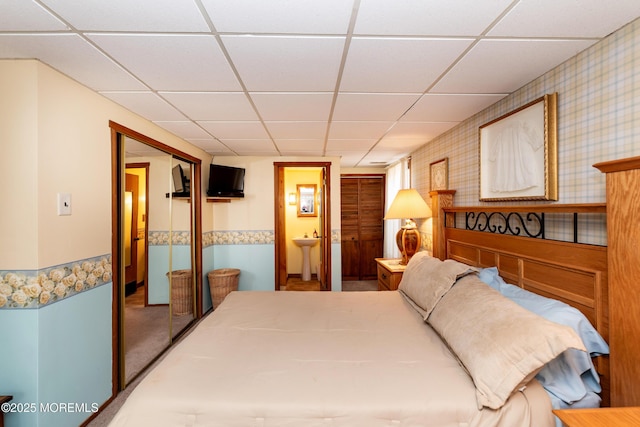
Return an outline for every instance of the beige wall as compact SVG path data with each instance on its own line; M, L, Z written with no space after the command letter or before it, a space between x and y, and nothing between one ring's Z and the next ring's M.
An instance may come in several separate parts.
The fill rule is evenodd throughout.
M298 217L297 212L297 205L290 205L287 203L285 208L286 214L285 226L286 230L287 260L287 270L288 274L302 274L302 249L295 244L292 239L298 237L304 236L306 232L308 237L312 237L315 229L319 234L321 231L320 222L320 216L310 217ZM304 169L288 168L285 172L285 196L292 192L297 193L297 184L303 184L307 185L312 184L316 185L317 191L321 189L321 170L313 168L311 169ZM310 262L312 275L316 273L316 268L320 261L320 246L317 244L310 249Z
M274 220L274 162L331 162L331 230L339 230L340 226L340 158L288 157L256 157L246 156L240 157L220 156L213 159L212 163L246 168L245 183L245 198L226 203L203 203L203 210L213 210L213 230L273 230L275 225ZM208 166L203 164L203 175L208 175Z
M111 120L202 159L205 165L211 160L208 154L41 63L30 60L2 60L0 64L0 87L3 95L0 104L0 136L2 140L0 152L6 163L0 173L4 181L14 183L10 189L3 186L3 200L11 200L11 209L2 209L0 213L0 232L10 243L0 249L1 269L32 269L59 264L111 252L111 137L109 124ZM72 216L57 216L57 192L72 195Z
M38 68L35 62L0 61L0 140L0 156L3 160L3 164L0 168L0 191L2 207L0 211L0 233L3 243L0 247L0 269L30 268L37 258L37 246L33 245L38 235L37 193L38 189L38 130L36 124L38 113L38 87L37 80Z

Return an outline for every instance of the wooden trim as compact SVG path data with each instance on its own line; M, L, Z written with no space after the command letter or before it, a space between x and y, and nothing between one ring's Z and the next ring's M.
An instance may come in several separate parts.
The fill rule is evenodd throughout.
M606 213L606 203L591 203L589 204L551 204L529 205L495 206L484 205L480 206L462 207L448 207L442 209L446 212L533 212L556 213Z
M195 157L176 148L163 143L140 133L117 123L109 120L109 125L111 129L133 139L137 140L160 150L171 154L180 159L193 163L201 164L201 159Z
M112 300L112 393L111 398L113 398L118 394L120 381L120 347L119 343L120 329L119 313L120 283L120 261L119 257L120 251L119 247L120 237L118 234L118 226L121 220L121 212L119 198L120 188L122 184L118 166L122 161L121 156L119 131L111 127L111 156L112 160L111 168L112 182L111 186L112 220L112 251Z
M202 242L202 217L201 162L200 161L193 163L194 169L191 187L193 202L193 227L192 236L193 252L195 260L195 284L194 305L196 308L194 315L196 320L200 319L203 315L202 304L203 281Z
M192 236L192 262L195 273L195 306L194 321L202 317L202 222L201 209L202 205L201 184L201 159L184 152L112 121L108 121L111 132L112 172L112 245L113 286L112 301L112 397L116 396L119 391L119 386L125 386L124 375L121 371L120 358L125 356L121 353L120 338L123 334L123 326L119 319L123 296L120 290L120 271L121 267L120 252L120 243L121 237L118 232L122 217L119 200L122 190L122 178L119 173L125 168L124 155L121 149L122 143L120 135L131 138L155 148L181 160L191 163L193 170L191 197L193 201L191 212Z
M287 277L286 266L286 244L284 236L285 234L285 209L284 205L285 201L284 192L284 165L274 163L274 216L275 220L274 229L275 236L274 237L275 248L274 252L275 258L275 290L280 290L281 286L286 284Z
M607 233L609 254L610 301L611 335L610 339L611 361L611 406L640 406L640 359L637 355L640 351L640 300L638 292L638 276L640 275L638 243L640 239L640 230L637 225L640 218L638 207L640 203L640 156L593 165L606 174L607 206Z
M634 157L616 160L597 163L592 166L604 173L607 173L623 171L635 169L640 169L640 156Z
M432 256L444 260L446 257L446 243L444 238L445 234L446 221L445 208L449 208L453 206L453 200L456 190L434 190L429 193L431 197L432 223Z

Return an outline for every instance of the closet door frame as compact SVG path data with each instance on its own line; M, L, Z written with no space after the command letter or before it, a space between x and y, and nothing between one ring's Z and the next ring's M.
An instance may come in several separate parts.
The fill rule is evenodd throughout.
M113 400L124 387L120 367L122 333L121 316L121 289L123 279L120 272L122 266L120 260L122 244L119 230L123 220L123 214L120 201L124 178L125 160L123 149L123 137L128 137L165 152L181 160L191 163L193 170L193 178L191 184L191 203L193 203L192 239L193 251L193 267L195 271L195 305L194 316L196 321L202 317L202 236L201 199L201 159L184 152L110 120L109 125L111 132L111 142L112 208L112 265L113 269L112 312L112 395L109 401Z

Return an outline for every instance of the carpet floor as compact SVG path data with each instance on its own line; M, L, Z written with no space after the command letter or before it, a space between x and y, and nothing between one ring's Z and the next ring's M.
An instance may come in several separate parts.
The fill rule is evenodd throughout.
M155 358L169 346L170 342L169 337L169 305L162 305L144 306L144 287L140 287L135 293L127 297L125 301L125 379L127 383L144 369ZM181 316L172 316L171 323L172 336L176 337L193 319L193 315L183 315Z

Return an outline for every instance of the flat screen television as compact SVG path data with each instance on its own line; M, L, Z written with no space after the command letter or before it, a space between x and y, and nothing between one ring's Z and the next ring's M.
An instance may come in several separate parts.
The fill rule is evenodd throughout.
M207 197L244 197L244 185L245 169L243 168L211 164L210 166L209 183L207 193Z
M172 170L173 181L174 185L174 195L178 196L181 195L190 195L190 180L191 179L187 178L181 165L176 165Z

